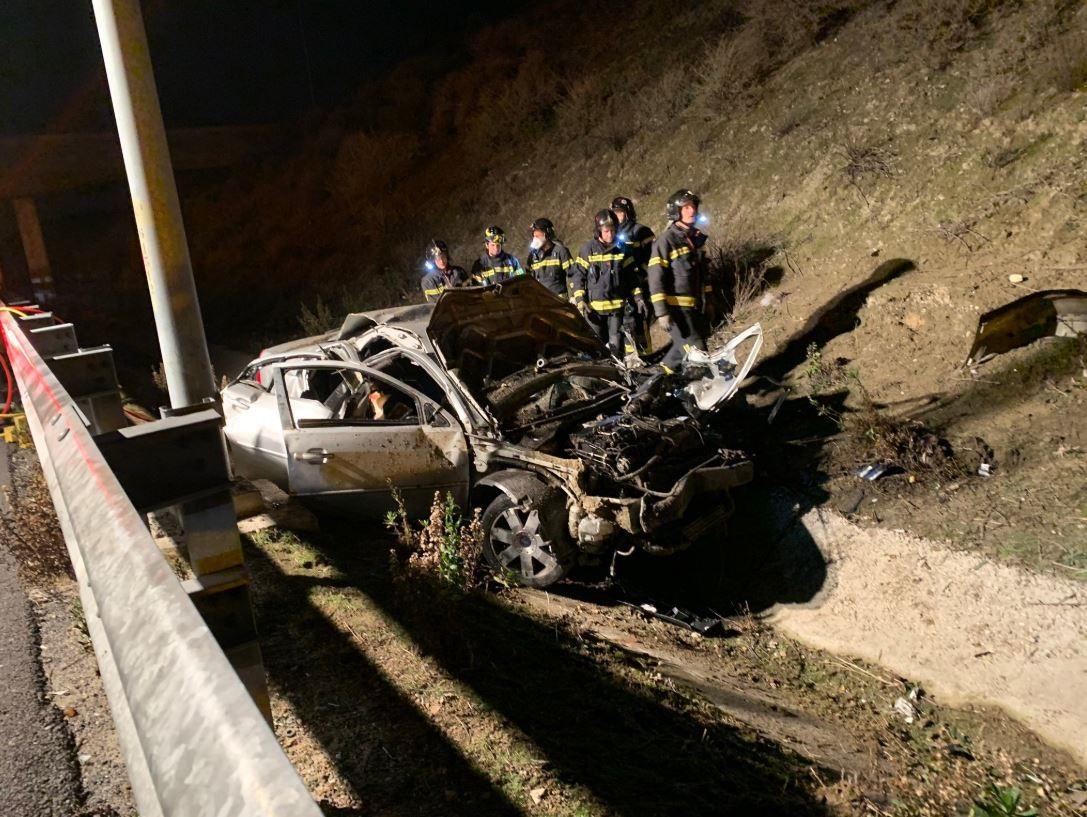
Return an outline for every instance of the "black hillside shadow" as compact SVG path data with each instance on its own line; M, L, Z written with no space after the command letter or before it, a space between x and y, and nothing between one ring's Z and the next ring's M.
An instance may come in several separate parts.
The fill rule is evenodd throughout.
M811 764L774 744L713 720L675 708L663 693L626 685L605 666L611 655L607 646L585 641L534 620L483 595L451 599L438 591L414 594L415 603L402 603L393 591L383 545L359 541L357 527L339 526L315 542L327 560L399 622L421 648L454 677L473 688L483 701L524 733L538 746L562 780L587 787L614 815L648 816L721 814L824 815L827 809L804 789Z
M801 329L790 338L781 350L759 363L754 370L754 375L761 375L776 381L781 379L806 359L807 348L813 343L820 348L834 338L855 328L857 316L867 297L874 291L885 284L916 268L913 261L906 259L891 259L881 264L863 281L841 292L814 312ZM762 389L770 388L769 384L765 384Z
M246 547L246 561L255 578L251 586L265 665L270 682L287 698L299 718L333 758L340 773L366 804L360 809L325 807L325 814L340 817L368 815L518 815L522 813L465 758L412 703L384 679L380 670L308 600L309 589L317 585L343 585L343 581L286 575L257 547Z

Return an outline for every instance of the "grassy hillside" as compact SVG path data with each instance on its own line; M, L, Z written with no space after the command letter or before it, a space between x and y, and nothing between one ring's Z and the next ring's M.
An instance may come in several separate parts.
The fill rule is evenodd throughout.
M979 314L1038 288L1087 287L1087 92L1087 5L1073 0L925 0L886 2L788 0L635 4L609 19L596 8L558 0L452 47L449 55L404 63L393 76L360 89L356 103L312 125L303 151L186 202L186 216L212 341L253 333L279 338L293 334L302 304L332 324L343 311L417 301L422 247L433 235L448 239L460 264L471 263L486 223L505 224L517 252L534 217L549 215L570 245L587 238L593 212L619 193L635 198L644 221L660 229L665 195L684 185L700 190L712 221L709 231L726 256L769 255L775 285L740 301L734 321L763 321L771 350L796 339L806 320L836 294L862 282L883 262L902 258L913 269L861 294L841 331L824 340L822 358L855 371L874 400L935 423L960 447L978 435L996 450L1001 476L951 485L925 480L895 495L853 509L864 517L1083 576L1087 564L1087 380L1083 351L1067 343L1009 355L974 374L961 369ZM826 466L830 495L854 492L855 480ZM800 392L808 388L802 357L780 371Z

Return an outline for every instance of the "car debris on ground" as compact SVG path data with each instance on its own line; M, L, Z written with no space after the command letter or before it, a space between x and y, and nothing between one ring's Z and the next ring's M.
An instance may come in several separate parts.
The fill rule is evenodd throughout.
M1044 337L1073 337L1087 334L1087 292L1072 289L1039 291L1023 297L983 314L979 319L977 330L965 366L977 366L996 356L1027 345Z

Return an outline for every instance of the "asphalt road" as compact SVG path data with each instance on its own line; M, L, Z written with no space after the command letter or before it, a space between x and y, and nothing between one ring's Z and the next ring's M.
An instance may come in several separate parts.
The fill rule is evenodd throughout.
M77 812L82 801L80 775L71 737L60 712L44 694L44 678L39 661L37 631L28 600L19 579L16 563L5 541L7 534L0 521L0 812L7 817L69 817Z

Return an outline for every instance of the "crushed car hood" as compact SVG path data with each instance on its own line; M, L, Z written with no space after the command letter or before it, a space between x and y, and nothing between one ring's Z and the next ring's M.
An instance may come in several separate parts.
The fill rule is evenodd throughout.
M535 279L520 277L493 287L458 288L445 291L435 305L427 327L427 335L447 367L457 371L463 382L475 384L499 378L533 365L538 361L571 354L597 359L607 357L607 351L574 306L556 297Z

